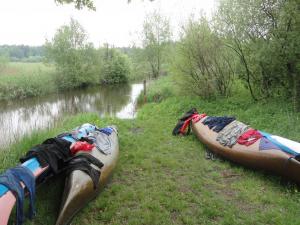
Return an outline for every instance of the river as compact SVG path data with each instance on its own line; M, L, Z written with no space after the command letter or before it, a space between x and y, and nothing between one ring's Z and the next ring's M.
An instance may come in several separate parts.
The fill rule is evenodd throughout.
M41 129L51 128L58 120L67 115L74 115L80 113L90 112L97 113L99 117L108 116L115 116L122 119L133 119L136 115L136 106L137 98L143 89L143 84L131 84L128 85L101 86L71 91L35 98L29 98L21 100L15 100L8 102L0 102L0 122L1 126L0 133L0 149L6 147L13 142L18 140L25 135L29 135L34 131Z

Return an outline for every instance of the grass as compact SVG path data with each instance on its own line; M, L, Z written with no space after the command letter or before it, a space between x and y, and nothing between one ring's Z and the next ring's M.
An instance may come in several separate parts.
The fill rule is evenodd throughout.
M101 120L94 114L86 114L66 118L51 130L42 131L24 139L7 150L0 153L2 161L1 170L16 165L17 159L31 147L47 138L86 122L95 123L100 126L115 124L119 127L120 158L112 180L100 196L85 207L73 220L72 225L92 224L133 224L231 224L299 224L300 218L299 210L300 198L299 190L295 184L285 181L280 177L259 171L254 171L223 160L210 161L205 159L204 147L193 135L185 137L172 137L171 132L179 117L193 106L211 115L234 115L240 120L248 123L254 127L299 141L299 114L292 113L291 108L286 102L279 100L271 100L267 102L255 103L239 94L239 96L213 101L205 101L198 98L189 96L185 97L175 96L166 98L160 102L150 102L142 107L139 112L136 120L123 120L108 118ZM26 221L26 224L54 224L63 187L63 179L59 178L49 182L38 190L37 203L38 215L33 221ZM159 81L155 84L159 87Z
M36 63L14 62L9 62L7 66L5 66L3 70L0 72L0 76L12 76L25 75L29 75L33 73L37 73L41 71L53 72L54 68L55 67L46 65L45 64L40 62Z
M158 103L172 96L177 95L178 95L178 92L176 88L174 88L175 83L172 78L171 76L163 76L158 80L154 80L147 83L147 87L146 100L148 102L156 102ZM140 95L138 99L138 103L141 104L144 102L144 96Z
M1 71L0 76L0 100L6 100L18 98L22 98L38 96L44 95L56 91L56 86L53 79L54 67L48 66L41 63L19 63L10 63Z

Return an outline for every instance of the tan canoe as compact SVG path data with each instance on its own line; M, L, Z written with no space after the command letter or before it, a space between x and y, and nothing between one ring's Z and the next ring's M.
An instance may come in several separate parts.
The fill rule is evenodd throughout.
M260 169L272 172L281 175L290 179L294 181L298 184L300 184L300 162L293 158L288 154L280 150L274 149L259 151L259 144L260 140L249 146L241 145L237 143L232 148L221 145L216 139L218 134L202 123L202 122L206 117L197 122L192 122L192 131L204 145L206 145L208 149L217 154L225 158L242 165L256 169Z
M93 184L92 179L85 173L79 170L76 170L70 173L70 174L66 179L65 187L62 200L61 207L58 218L55 225L64 225L69 224L77 212L81 209L89 202L97 196L107 183L116 165L119 153L118 137L116 128L109 136L107 136L107 140L103 139L103 141L110 141L110 148L109 150L110 154L104 154L97 149L98 148L93 148L90 154L101 161L104 165L101 169L101 173L99 181L99 187L95 191Z

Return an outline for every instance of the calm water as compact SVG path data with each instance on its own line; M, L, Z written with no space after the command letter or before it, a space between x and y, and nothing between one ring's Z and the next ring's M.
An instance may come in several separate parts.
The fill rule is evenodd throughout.
M95 87L87 89L79 90L37 98L33 98L22 100L16 100L9 102L0 102L0 122L1 126L0 133L0 148L2 148L26 134L30 134L34 130L51 127L56 121L66 115L72 115L84 112L92 112L96 113L101 117L106 115L113 116L124 119L133 119L136 115L136 101L138 96L143 89L143 84L131 84L131 85Z

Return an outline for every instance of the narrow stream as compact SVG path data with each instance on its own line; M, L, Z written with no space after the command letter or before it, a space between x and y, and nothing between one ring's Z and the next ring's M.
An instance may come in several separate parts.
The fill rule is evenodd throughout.
M59 119L66 115L73 115L78 113L89 112L97 113L99 117L108 116L115 116L124 119L133 119L136 115L136 104L137 98L143 89L143 84L133 84L129 85L120 85L95 87L86 89L77 90L36 98L32 98L21 100L15 100L8 102L0 102L0 123L2 128L0 130L0 149L6 147L11 143L19 139L23 136L29 134L33 131L51 127Z

